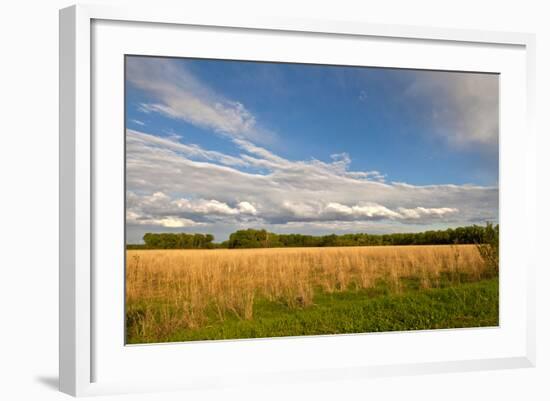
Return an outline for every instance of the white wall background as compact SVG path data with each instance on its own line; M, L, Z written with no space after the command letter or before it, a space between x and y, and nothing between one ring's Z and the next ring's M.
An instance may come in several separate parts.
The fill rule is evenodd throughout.
M0 398L8 400L53 400L69 398L57 392L58 199L58 9L73 4L64 0L3 1L0 11L0 251ZM537 400L550 399L550 349L550 315L546 308L550 303L547 287L550 282L550 268L545 251L547 240L550 170L548 108L550 104L549 84L550 60L550 26L545 1L453 0L405 0L363 1L341 0L331 2L286 0L269 1L177 1L158 0L149 2L157 7L177 4L181 7L224 15L242 13L347 20L364 20L369 22L530 32L537 33L537 129L539 133L538 159L540 191L538 197L538 233L531 233L532 241L538 241L539 264L537 274L538 366L533 369L375 379L358 382L336 382L297 385L280 388L246 388L188 394L176 393L123 396L115 399L150 400L184 398L206 400L231 399L246 400L315 399L319 400L346 399L403 399L441 400L488 399L511 400L522 399ZM124 4L137 3L128 0L95 1L99 3Z

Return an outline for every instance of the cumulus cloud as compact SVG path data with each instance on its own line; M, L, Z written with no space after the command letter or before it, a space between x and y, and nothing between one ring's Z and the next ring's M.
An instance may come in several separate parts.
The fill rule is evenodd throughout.
M294 221L332 221L337 220L341 221L358 220L384 220L382 219L407 221L410 220L427 219L431 217L443 217L460 211L456 208L430 208L418 207L409 209L401 207L396 210L392 210L380 204L369 202L364 202L353 205L347 205L336 202L323 203L314 201L312 202L292 203L287 201L283 203L283 207L291 213Z
M212 130L224 136L252 139L257 142L266 143L273 141L275 135L259 126L254 115L240 102L232 99L228 99L220 95L196 78L183 64L171 59L164 59L144 57L129 57L126 62L126 76L131 85L148 92L155 100L149 103L143 103L138 106L139 110L145 113L159 113L174 119L179 119L199 127Z
M459 212L457 208L431 208L417 207L412 209L400 208L398 210L401 215L405 218L412 219L419 219L423 217L430 216L435 216L440 217L450 214Z
M127 191L127 222L143 225L154 225L154 222L160 222L159 225L166 227L183 227L194 226L204 224L204 221L211 221L228 216L254 216L257 212L255 207L249 202L243 201L236 203L235 207L232 207L226 203L213 199L193 199L178 197L171 197L162 192L155 192L149 195L139 195L135 192Z
M169 228L176 228L193 227L203 225L203 223L196 222L192 220L188 219L171 216L157 218L145 217L129 209L126 214L126 220L127 224L134 225L153 226Z
M418 104L427 104L431 109L430 122L435 132L448 140L450 144L461 147L474 146L485 146L492 149L497 149L499 125L499 80L498 75L492 74L453 73L432 71L428 72L418 71L412 73L414 78L404 93L405 98L410 102Z
M417 229L432 224L459 225L494 221L498 216L498 188L469 185L439 185L417 186L404 183L384 182L381 173L349 170L351 161L347 154L332 155L330 162L315 159L291 161L240 137L232 139L234 146L242 153L233 156L145 133L127 129L127 216L129 226L184 227L198 227L207 233L222 225L229 231L249 227L276 227L284 232L289 227L297 230L301 227L321 230L327 227L353 227L357 229L368 229L370 224L391 224L394 231L408 231L407 226Z
M255 215L257 214L257 210L256 209L251 203L244 201L243 202L239 202L237 205L238 209L242 214L246 214Z

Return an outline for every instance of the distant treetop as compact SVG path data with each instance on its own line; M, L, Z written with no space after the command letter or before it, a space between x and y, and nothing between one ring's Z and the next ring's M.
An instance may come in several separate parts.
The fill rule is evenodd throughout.
M451 229L413 233L373 234L359 233L338 235L334 234L318 236L299 234L277 234L262 230L253 229L239 230L231 234L228 241L220 243L214 243L214 236L210 234L163 233L148 233L143 236L144 244L128 244L127 249L204 249L227 248L233 249L252 248L299 247L365 246L396 245L427 245L450 244L480 244L494 241L495 234L498 242L498 226L487 223L486 227L475 225Z

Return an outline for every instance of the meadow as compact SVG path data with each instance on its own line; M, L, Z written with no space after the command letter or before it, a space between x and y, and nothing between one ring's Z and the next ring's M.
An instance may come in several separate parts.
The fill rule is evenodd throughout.
M382 246L238 249L127 250L126 274L126 339L128 344L181 341L370 332L382 331L491 326L498 326L498 271L488 265L477 245L422 245L418 246Z

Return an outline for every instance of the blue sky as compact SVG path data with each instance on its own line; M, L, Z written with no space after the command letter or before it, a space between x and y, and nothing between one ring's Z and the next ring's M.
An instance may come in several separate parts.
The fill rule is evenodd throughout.
M128 56L126 64L127 210L128 240L137 243L145 231L212 232L220 241L237 228L262 227L278 232L328 233L417 231L498 220L498 75L356 67L144 57Z

